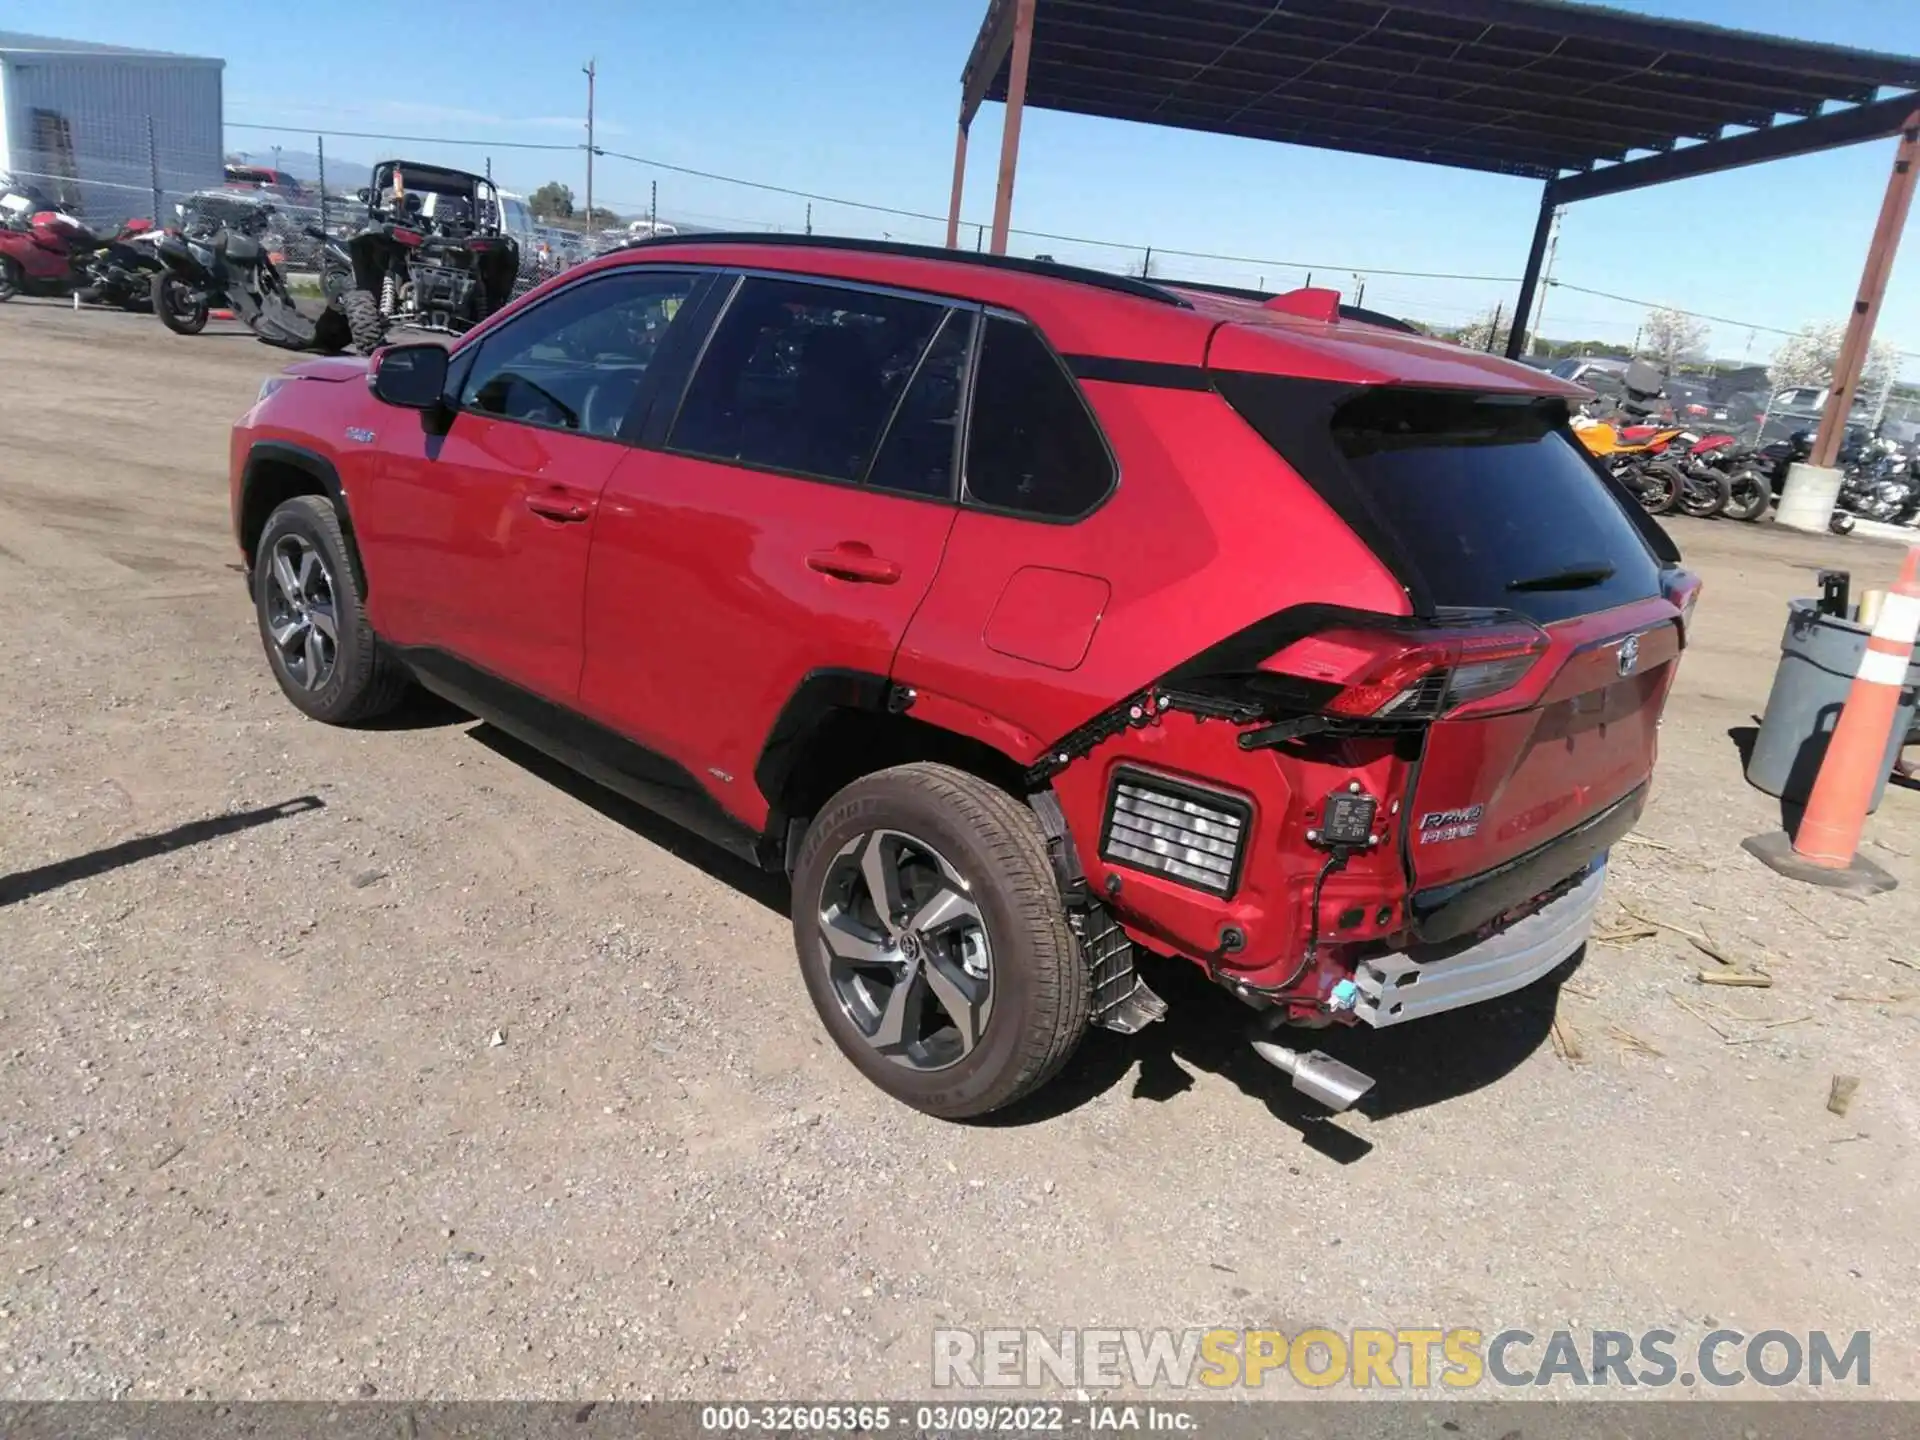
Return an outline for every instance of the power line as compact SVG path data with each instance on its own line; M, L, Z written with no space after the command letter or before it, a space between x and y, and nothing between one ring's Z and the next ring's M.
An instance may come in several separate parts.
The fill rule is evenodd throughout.
M326 135L347 138L380 140L414 144L471 146L482 148L556 152L563 151L580 151L585 148L579 144L521 142L484 139L401 135L378 132L349 131L320 127L274 125L250 122L225 121L225 128L305 135Z

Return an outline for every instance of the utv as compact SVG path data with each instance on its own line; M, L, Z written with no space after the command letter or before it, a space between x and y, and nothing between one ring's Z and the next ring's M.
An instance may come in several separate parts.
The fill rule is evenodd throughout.
M367 355L383 343L389 326L402 325L445 333L461 333L510 299L519 267L518 243L502 230L499 194L490 180L474 174L393 159L375 167L370 188L359 192L368 209L363 223L346 244L352 261L352 285L338 297L356 351Z

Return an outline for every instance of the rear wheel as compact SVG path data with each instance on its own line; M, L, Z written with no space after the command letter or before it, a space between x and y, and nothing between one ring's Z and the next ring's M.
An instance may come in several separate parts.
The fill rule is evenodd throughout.
M381 647L366 617L359 587L336 511L326 497L309 495L285 501L269 518L257 544L253 577L258 625L274 676L293 705L312 718L342 726L371 718L394 708L409 685L405 671Z
M1671 512L1675 507L1681 492L1681 477L1671 467L1658 465L1644 465L1639 468L1628 481L1642 507L1650 514L1658 515Z
M1723 512L1729 500L1729 484L1726 476L1716 471L1697 470L1677 473L1680 483L1678 507L1683 513L1696 518L1710 518Z
M982 1115L1023 1098L1050 1080L1077 1048L1090 1020L1091 984L1068 925L1040 829L1030 810L1008 793L968 773L934 764L911 764L874 773L844 788L812 822L793 880L794 931L804 982L828 1033L850 1061L887 1094L927 1113L954 1120Z
M384 343L387 324L387 319L381 312L379 299L372 292L360 289L352 289L344 292L339 298L339 306L346 319L352 348L359 354L370 355Z
M0 256L0 304L10 300L19 292L22 282L22 272L17 263L9 257Z
M1741 469L1728 478L1728 499L1723 513L1729 518L1744 521L1755 521L1765 514L1771 502L1771 490L1764 476L1752 469Z
M152 284L152 302L154 311L169 330L182 335L195 335L204 330L211 312L206 295L162 271L154 277Z

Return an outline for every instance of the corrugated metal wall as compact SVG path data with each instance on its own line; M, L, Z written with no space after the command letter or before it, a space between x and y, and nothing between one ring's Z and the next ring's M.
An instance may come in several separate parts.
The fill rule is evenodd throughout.
M148 127L150 118L162 189L170 201L186 191L220 182L223 151L221 68L207 63L176 63L161 59L22 54L0 57L5 70L5 108L13 173L36 184L56 198L73 191L87 221L97 226L152 212Z

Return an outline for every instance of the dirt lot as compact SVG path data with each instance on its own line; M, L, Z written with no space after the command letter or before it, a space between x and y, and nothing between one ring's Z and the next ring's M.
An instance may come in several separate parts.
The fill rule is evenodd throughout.
M1471 1326L1872 1330L1875 1393L1920 1398L1916 1197L1920 1195L1920 970L1906 967L1920 923L1920 792L1894 789L1869 833L1903 888L1867 904L1781 884L1737 850L1739 837L1779 825L1778 805L1744 785L1734 736L1765 699L1786 601L1824 564L1886 582L1899 550L1716 522L1675 527L1708 588L1668 722L1646 840L1616 849L1612 896L1767 968L1772 989L1707 989L1693 979L1710 962L1674 933L1592 950L1563 986L1336 1047L1381 1080L1363 1113L1323 1120L1243 1047L1237 1006L1180 971L1164 976L1174 1018L1129 1041L1097 1034L1044 1105L991 1126L947 1126L886 1102L831 1050L804 999L776 887L457 715L422 705L387 729L349 733L306 723L279 697L263 661L226 528L226 429L283 357L240 335L178 339L148 320L19 302L0 308L0 1306L0 1394L10 1397L897 1395L930 1391L930 1329L942 1325ZM1844 1120L1823 1105L1835 1071L1863 1080Z

